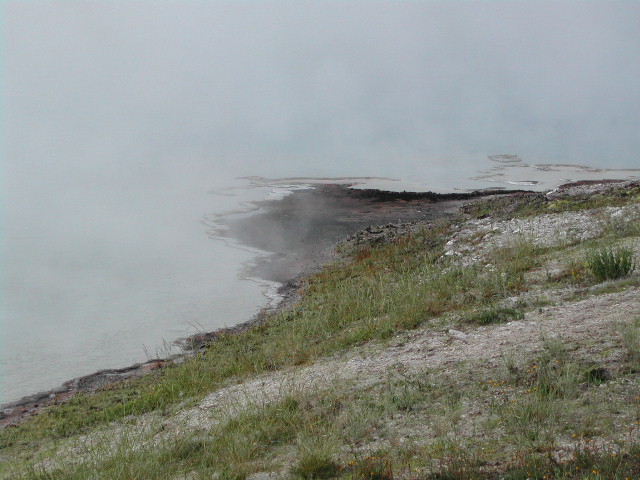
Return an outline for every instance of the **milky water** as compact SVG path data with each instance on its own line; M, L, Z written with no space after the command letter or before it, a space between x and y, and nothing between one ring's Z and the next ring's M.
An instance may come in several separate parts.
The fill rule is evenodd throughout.
M571 179L637 176L637 172L609 170L640 168L640 3L636 2L203 2L25 2L8 0L0 4L2 19L2 324L0 330L1 402L55 386L65 380L103 368L120 367L167 353L169 343L180 336L245 321L270 299L274 287L244 276L244 265L258 254L221 239L216 220L227 211L248 215L254 201L336 178L374 188L441 191L520 186L541 190Z

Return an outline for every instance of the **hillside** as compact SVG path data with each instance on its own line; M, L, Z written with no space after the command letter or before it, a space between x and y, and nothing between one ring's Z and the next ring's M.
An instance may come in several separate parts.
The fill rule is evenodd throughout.
M192 355L168 363L147 375L133 377L49 406L0 430L0 478L209 479L280 479L313 478L370 479L640 479L640 273L633 267L640 256L640 182L570 184L545 194L515 193L457 201L456 210L443 217L370 227L342 241L336 249L341 258L297 282L288 302L242 331L219 333Z

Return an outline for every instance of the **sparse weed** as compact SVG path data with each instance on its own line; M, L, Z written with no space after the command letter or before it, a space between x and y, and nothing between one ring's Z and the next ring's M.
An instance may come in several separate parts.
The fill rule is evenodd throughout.
M633 218L625 218L615 217L607 220L604 224L604 230L609 237L618 238L634 237L640 236L640 216L636 214Z
M391 407L400 411L410 411L414 409L425 400L426 394L430 386L419 379L406 379L397 383L389 380L385 394Z
M484 218L489 216L502 219L532 216L540 213L544 211L545 202L545 198L543 194L535 192L524 192L512 197L503 198L498 197L494 198L477 200L463 207L464 212L476 218Z
M550 479L579 480L630 480L639 478L640 472L640 448L634 443L626 449L617 449L610 450L594 445L589 442L581 442L576 448L571 458L561 462L555 459L550 449L537 452L523 452L516 456L515 463L501 478L505 480Z
M579 284L584 282L587 277L587 266L584 261L573 258L570 258L558 273L554 275L549 275L548 280L554 282L568 282L574 284Z
M622 334L622 338L630 359L635 363L640 363L640 317L638 317L633 321L624 327Z
M518 377L519 371L519 358L514 350L510 350L501 354L501 360L502 360L506 375L509 379L510 382L515 383Z
M478 468L482 461L475 452L475 448L465 448L465 447L447 440L437 445L437 450L441 450L436 454L439 458L436 463L437 467L433 475L428 478L438 480L455 480L473 478L478 478L479 473Z
M606 207L613 207L626 205L636 203L640 201L640 187L635 186L625 189L617 188L601 193L593 195L571 196L556 199L546 203L546 209L552 212L575 211Z
M353 480L393 480L394 476L391 461L383 454L379 455L367 456L363 458L357 457L355 461L350 462L346 470L351 473Z
M503 428L514 438L513 442L529 448L538 448L553 441L559 419L566 418L574 407L574 402L581 392L580 385L586 381L584 368L577 363L570 357L568 348L559 338L543 338L544 350L533 359L527 359L518 366L514 359L507 362L506 383L494 383L494 393L499 397L492 404Z
M63 479L63 473L59 471L55 471L51 472L47 471L44 467L40 466L39 467L29 466L26 476L26 480L54 480Z

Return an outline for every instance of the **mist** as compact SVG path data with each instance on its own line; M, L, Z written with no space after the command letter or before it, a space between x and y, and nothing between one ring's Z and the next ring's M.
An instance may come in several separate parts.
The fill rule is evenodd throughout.
M135 337L127 348L132 352L179 334L187 324L217 325L242 320L260 304L259 288L237 286L238 265L250 255L223 251L208 238L203 216L235 207L241 199L207 193L232 185L238 176L291 177L376 176L436 184L443 176L461 184L485 165L487 155L517 154L528 163L582 164L600 168L640 168L640 2L378 2L66 1L34 2L6 1L2 4L3 242L4 343L5 369L17 368L34 349L59 357L86 346L96 359L85 370L108 362L111 334L96 331L97 325L116 323L118 335ZM48 338L68 344L69 350L48 352ZM27 332L42 331L26 352ZM137 339L144 329L158 329L154 336ZM22 378L11 382L26 382L23 390L37 387ZM98 344L87 345L92 330Z
M232 174L331 175L347 161L351 175L402 175L416 169L425 159L513 152L532 162L594 163L616 167L638 165L640 88L640 5L633 2L156 2L5 2L5 120L10 158L20 157L23 168L33 170L56 163L58 175L71 167L80 183L85 176L106 175L116 183L145 176L157 182L174 173L206 169L215 162L216 170Z

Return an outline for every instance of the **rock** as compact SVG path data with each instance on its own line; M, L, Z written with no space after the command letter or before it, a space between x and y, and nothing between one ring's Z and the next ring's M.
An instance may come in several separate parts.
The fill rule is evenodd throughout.
M160 361L155 361L147 363L143 364L140 370L147 371L159 369L167 365L170 362Z
M464 341L466 344L468 337L468 335L464 332L453 329L448 329L448 334L452 337L458 340Z

